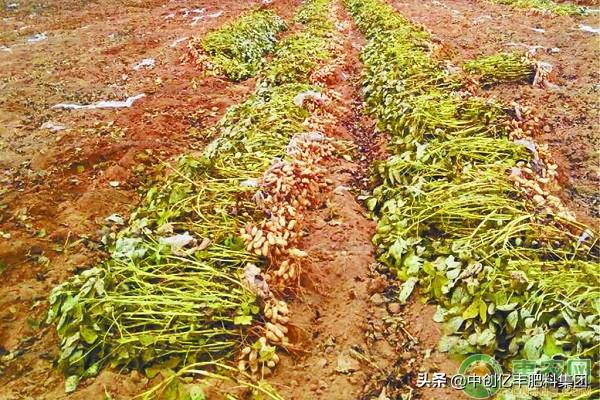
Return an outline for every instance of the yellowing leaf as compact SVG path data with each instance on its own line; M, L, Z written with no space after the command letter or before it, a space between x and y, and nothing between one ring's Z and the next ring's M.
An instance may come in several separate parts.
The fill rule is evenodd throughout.
M479 313L479 300L476 300L471 303L468 308L464 310L462 314L462 318L466 320L475 318Z
M81 337L85 342L89 344L93 344L96 340L98 336L96 332L92 329L86 326L82 325L81 327L80 325L80 333Z
M479 300L479 315L482 321L482 323L485 323L487 320L487 307L485 302L481 300Z

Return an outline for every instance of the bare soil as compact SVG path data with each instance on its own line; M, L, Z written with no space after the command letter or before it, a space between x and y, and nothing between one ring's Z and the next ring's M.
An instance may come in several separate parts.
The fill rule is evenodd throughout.
M51 0L44 3L23 0L13 9L6 0L0 4L0 147L0 358L0 399L102 399L105 391L117 399L130 399L148 387L149 381L138 372L103 371L98 378L84 382L75 394L64 395L64 379L51 365L58 352L54 328L42 325L48 293L57 284L104 258L97 233L107 216L117 213L125 217L140 200L140 187L151 180L157 165L181 153L202 148L210 139L210 130L229 106L244 100L255 88L252 80L236 84L200 73L194 66L181 61L187 37L201 35L262 2L258 1L168 0L77 1ZM383 399L409 393L416 399L462 399L464 394L450 390L419 390L414 386L418 371L456 372L457 362L434 350L442 333L431 318L435 309L416 300L403 307L394 302L399 284L377 266L371 239L374 227L356 196L369 186L369 166L373 160L385 157L385 139L373 132L373 122L364 116L360 99L360 48L365 41L353 26L344 32L345 60L330 86L341 94L348 111L334 135L357 144L353 159L337 161L328 166L333 189L323 195L324 207L311 213L302 248L310 254L300 292L290 300L296 335L295 352L285 355L270 381L285 399ZM599 27L598 13L588 17L552 17L535 15L482 1L456 0L392 1L401 13L431 30L446 47L454 64L479 56L512 49L510 42L561 49L557 52L539 52L539 58L554 65L555 91L524 85L502 85L480 93L486 97L532 106L548 127L536 140L547 144L559 165L565 191L560 194L583 221L598 225L600 158L599 150L598 109L600 35L580 31L579 23ZM51 105L64 102L87 103L103 100L121 100L139 93L147 94L130 108L114 110L54 110ZM270 6L289 20L300 0L274 0ZM221 17L193 22L195 10L204 8L210 13L224 11ZM132 66L145 58L154 58L155 68L135 70ZM57 133L40 128L47 121L67 127ZM46 39L29 45L26 39L45 32ZM351 21L344 11L337 18Z
M434 307L416 303L404 307L394 301L399 291L398 283L384 271L379 271L371 238L376 227L357 197L368 184L371 163L386 156L384 136L374 133L374 123L363 114L360 98L360 69L359 51L365 41L351 23L349 31L343 31L345 57L329 88L340 93L346 114L337 130L327 134L339 139L354 143L357 150L352 160L339 160L328 166L328 178L332 180L331 190L323 195L323 207L309 214L302 249L311 256L305 267L299 296L292 300L290 307L296 334L295 352L283 358L270 382L284 398L292 400L317 399L336 400L359 399L393 399L410 394L414 399L438 396L448 399L467 399L462 393L450 389L422 390L415 387L417 372L431 370L455 373L459 365L434 349L442 333L432 320ZM337 19L349 22L350 17L343 11Z
M236 83L201 73L195 66L181 61L188 38L206 33L248 10L262 5L261 1L74 1L55 0L43 3L33 2L0 2L0 15L3 19L0 46L0 196L0 356L17 357L0 363L0 399L63 399L63 378L51 367L58 350L53 328L43 327L47 296L52 288L75 273L92 266L103 257L99 242L99 230L109 215L119 214L126 218L140 198L139 188L152 179L155 167L181 153L202 148L210 138L205 136L230 105L243 101L255 89L253 80ZM118 398L129 398L140 391L140 380L105 372L89 386L69 398L102 398L105 389L117 389ZM57 103L87 104L105 100L122 100L140 93L147 95L131 107L112 110L63 110L50 108ZM268 5L289 21L299 1L280 0ZM133 69L135 65L147 57L155 60L154 68ZM47 121L66 128L56 132L41 127ZM27 41L42 32L48 37L32 44ZM194 21L194 17L219 13L223 15Z
M520 105L532 107L544 127L535 139L539 144L547 144L554 159L559 167L561 185L565 189L558 194L575 213L580 220L594 226L600 225L600 133L598 126L600 115L600 105L598 98L600 91L600 35L582 31L580 25L600 27L600 13L595 12L587 16L561 16L541 15L496 4L483 0L472 1L456 0L391 0L392 4L404 15L433 33L446 48L447 55L454 64L459 66L466 60L500 52L525 51L534 46L541 46L536 51L537 59L551 64L553 68L551 79L557 88L543 88L520 84L503 84L488 90L481 90L479 95L508 104L517 101Z

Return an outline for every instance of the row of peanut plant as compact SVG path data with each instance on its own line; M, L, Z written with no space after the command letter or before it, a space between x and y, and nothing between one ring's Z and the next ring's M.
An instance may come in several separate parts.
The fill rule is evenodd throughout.
M246 14L203 37L194 38L188 42L188 56L201 66L219 75L223 75L232 81L239 81L256 75L265 63L267 54L273 50L277 41L277 34L287 29L287 25L277 14L269 10L257 10Z
M269 201L262 179L280 163L297 157L298 149L316 149L320 144L300 139L311 130L310 119L323 112L320 102L322 88L309 84L310 68L317 68L312 52L317 48L321 60L326 60L331 35L323 27L332 27L328 17L328 0L308 0L298 11L301 32L292 36L277 47L271 65L281 64L278 54L304 61L286 67L286 72L280 73L267 66L259 73L262 83L254 95L242 104L230 107L217 128L221 135L206 147L202 154L182 156L163 179L148 190L141 204L109 245L109 257L105 262L78 275L58 286L51 293L47 322L55 322L60 343L58 366L67 376L67 391L73 391L81 378L95 376L105 366L141 370L151 377L163 370L179 370L188 366L201 366L206 369L230 359L252 338L261 337L253 346L261 352L252 352L262 367L272 367L277 359L274 349L267 341L283 344L286 304L273 298L263 283L260 268L266 269L272 261L272 250L282 253L298 232L288 215L278 214L282 236L275 240L271 235L258 246L248 245L244 228L261 224L274 210L266 210L264 204ZM296 36L301 37L308 31L319 38L308 48L303 46L286 49ZM304 163L295 163L301 182L311 185L314 172ZM252 25L251 13L225 27L228 32ZM303 203L298 206L310 206L311 192L305 189L298 193L291 190L287 197L294 196ZM234 42L229 50L223 43L222 54L235 54L238 44ZM259 369L251 362L253 374Z
M510 117L512 110L474 97L467 91L460 75L445 67L445 62L436 58L436 48L429 33L401 16L382 0L346 0L346 4L368 41L362 51L364 96L368 111L376 118L379 130L390 134L389 158L374 167L376 186L366 203L378 225L373 240L381 260L404 282L398 298L405 303L416 286L424 298L439 305L434 319L442 324L444 337L439 344L440 350L463 354L485 352L505 361L517 358L537 360L575 356L597 359L600 337L599 292L600 274L598 232L575 221L572 215L550 191L556 188L556 167L551 164L546 153L527 136L521 124Z

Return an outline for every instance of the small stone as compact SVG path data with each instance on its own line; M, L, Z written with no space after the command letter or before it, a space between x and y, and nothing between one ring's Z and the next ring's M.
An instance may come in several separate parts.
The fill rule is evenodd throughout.
M545 125L543 128L544 132L548 133L549 132L551 131L551 127L549 125Z
M142 378L139 372L135 370L133 370L130 377L132 382L136 383L140 382L141 378Z
M378 276L369 282L367 290L370 295L378 292L382 292L388 285L386 279L380 276Z
M352 356L348 351L344 351L338 356L337 360L337 364L336 371L342 373L348 373L356 371L360 369L360 365L359 361L352 357Z
M388 305L388 309L391 314L398 314L401 310L401 306L399 303L393 302L395 303L391 303Z
M370 297L371 302L376 305L380 305L384 303L385 301L384 297L381 294L377 293Z
M316 361L316 366L320 368L324 368L327 364L327 359L323 358L321 358Z

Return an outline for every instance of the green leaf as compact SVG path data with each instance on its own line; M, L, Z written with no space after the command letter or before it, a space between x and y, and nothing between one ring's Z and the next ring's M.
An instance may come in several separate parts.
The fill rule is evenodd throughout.
M487 307L486 303L482 300L479 300L479 315L482 322L484 325L487 320Z
M524 319L524 322L525 328L530 329L532 328L536 320L532 317L528 317Z
M510 342L508 348L509 353L514 356L515 355L516 355L519 350L520 346L520 337L514 337Z
M593 331L582 331L584 332L579 332L575 335L581 342L585 344L590 345L594 344L595 332Z
M510 328L514 331L516 328L519 318L518 311L513 311L507 316L506 320Z
M398 238L390 248L389 250L389 254L398 262L400 261L407 248L407 243L404 239L400 238Z
M97 362L93 364L85 371L84 376L85 377L90 377L97 376L99 372L100 368L100 362Z
M438 351L443 352L448 352L456 346L459 340L460 339L454 336L443 336L438 343L437 347Z
M490 347L493 343L494 345L496 338L496 334L495 336L494 332L489 329L486 329L478 335L477 336L477 345L480 347Z
M436 274L436 269L433 263L427 261L423 263L422 270L427 274L431 276L435 276Z
M53 322L57 316L60 308L60 303L56 304L54 304L48 311L46 319L46 324L49 324Z
M451 304L456 305L463 303L463 299L467 301L468 295L465 290L461 285L453 290L451 298Z
M497 306L496 309L500 311L506 311L504 312L511 311L512 311L517 307L518 303L514 302L516 303L511 303Z
M564 350L562 346L559 345L557 340L552 336L554 335L548 335L545 339L545 341L543 349L543 353L549 357L552 358L556 355L560 354L564 354Z
M129 360L130 359L130 355L128 350L127 347L123 346L122 346L117 350L116 355L117 360L121 362L125 362Z
M529 360L538 360L542 353L542 349L544 345L545 337L544 332L539 332L528 339L525 343L523 350L524 356Z
M78 300L77 298L69 295L63 303L61 309L61 313L64 314L68 313L73 307L77 304Z
M453 268L455 269L451 269L446 272L446 277L450 280L452 280L456 279L459 275L461 271L461 269L459 268Z
M78 385L80 378L80 377L76 375L72 375L68 377L67 377L65 381L65 392L67 393L71 393L75 391Z
M463 324L464 320L461 316L456 316L451 318L448 322L444 323L442 327L442 332L447 335L453 334L458 332Z
M239 315L234 318L234 324L239 325L251 325L253 318L251 315Z
M464 310L462 314L462 318L466 320L474 318L479 314L479 298L471 303L468 308Z
M436 275L433 280L432 283L432 287L436 298L441 298L444 294L444 288L448 281L448 279L443 275Z
M194 385L190 387L189 395L191 400L207 400L207 398L203 390L200 386L196 385Z
M181 383L178 379L173 379L167 386L161 394L161 399L166 400L179 400L179 395Z
M473 353L476 351L475 347L469 344L467 340L461 339L456 342L456 344L449 350L453 353L458 354L466 354Z
M448 270L455 269L457 269L461 267L461 262L455 260L455 256L451 255L446 258L445 263L447 267Z
M159 373L163 374L167 374L171 371L168 371L168 370L163 363L157 363L159 364L154 364L149 367L145 369L146 376L151 379L157 376Z
M414 275L418 273L420 268L421 267L423 263L423 259L412 252L411 253L407 255L403 262L404 268L405 266L408 270L407 271L409 275Z
M375 208L377 204L377 200L375 197L371 197L366 200L367 209L372 212Z
M67 347L75 344L79 341L80 337L80 334L77 332L68 337L64 338L61 344L62 346Z
M155 342L156 341L154 336L149 334L144 334L139 336L139 340L142 345L147 346L153 345Z
M514 393L507 389L508 390L503 390L497 395L496 400L517 400L517 398Z
M447 267L446 259L442 257L438 257L433 262L438 271L444 271L448 268Z
M86 326L82 325L80 327L80 333L81 337L85 342L89 344L93 344L96 340L98 336L96 332L92 329Z
M438 305L434 314L433 318L434 322L442 323L443 322L446 320L446 316L448 312L447 310L439 305Z
M103 278L98 278L94 285L94 288L98 296L103 296L105 293L105 289L104 282Z
M418 282L418 278L414 277L412 277L402 284L401 290L399 294L398 299L401 304L405 304L408 298L409 298L413 291L417 282Z
M146 248L142 247L143 240L140 238L130 238L126 237L117 239L114 249L112 253L113 257L119 259L134 259L143 257L146 252Z

